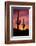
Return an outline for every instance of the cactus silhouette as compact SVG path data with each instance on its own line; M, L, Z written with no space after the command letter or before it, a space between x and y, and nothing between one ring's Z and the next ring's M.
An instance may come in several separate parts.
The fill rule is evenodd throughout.
M21 20L19 20L19 9L18 11L17 22L17 28L19 31L19 26L21 22Z
M23 27L23 31L25 26L24 22L24 18L23 21L23 25L22 23Z

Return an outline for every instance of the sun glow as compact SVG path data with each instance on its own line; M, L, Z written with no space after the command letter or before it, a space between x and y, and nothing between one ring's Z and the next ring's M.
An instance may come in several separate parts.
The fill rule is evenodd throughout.
M23 29L22 26L19 26L19 29L22 31L30 28L29 27L27 24Z
M19 30L23 31L24 30L29 29L29 25L25 25L24 29L23 26L24 25L19 25ZM17 29L17 24L16 26L13 27ZM31 27L31 26L30 25L30 27Z

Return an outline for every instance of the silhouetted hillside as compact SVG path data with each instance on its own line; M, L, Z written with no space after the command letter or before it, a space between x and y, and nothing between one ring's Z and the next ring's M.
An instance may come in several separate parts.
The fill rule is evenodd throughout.
M28 29L24 30L20 31L22 30L13 29L13 36L28 36L29 34L29 30Z

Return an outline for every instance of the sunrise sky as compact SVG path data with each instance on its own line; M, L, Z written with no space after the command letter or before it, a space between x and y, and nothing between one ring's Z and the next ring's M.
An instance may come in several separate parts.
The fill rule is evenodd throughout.
M29 29L29 9L25 8L27 9L23 8L25 9L19 8L20 9L22 10L19 10L19 20L21 20L21 22L19 26L19 29L22 30L23 30L22 25L23 27L22 23L23 25L23 18L24 20L25 26L24 30L27 29ZM15 9L17 8L13 9L13 28L17 28L17 24L16 24L18 13L18 8L17 10Z

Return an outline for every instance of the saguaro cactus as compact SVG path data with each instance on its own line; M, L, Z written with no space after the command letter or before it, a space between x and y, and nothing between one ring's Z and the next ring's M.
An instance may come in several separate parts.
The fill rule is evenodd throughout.
M23 21L23 25L22 23L23 27L23 31L25 26L24 22L24 18Z
M19 31L19 26L21 22L19 19L19 9L18 11L17 22L17 28Z

